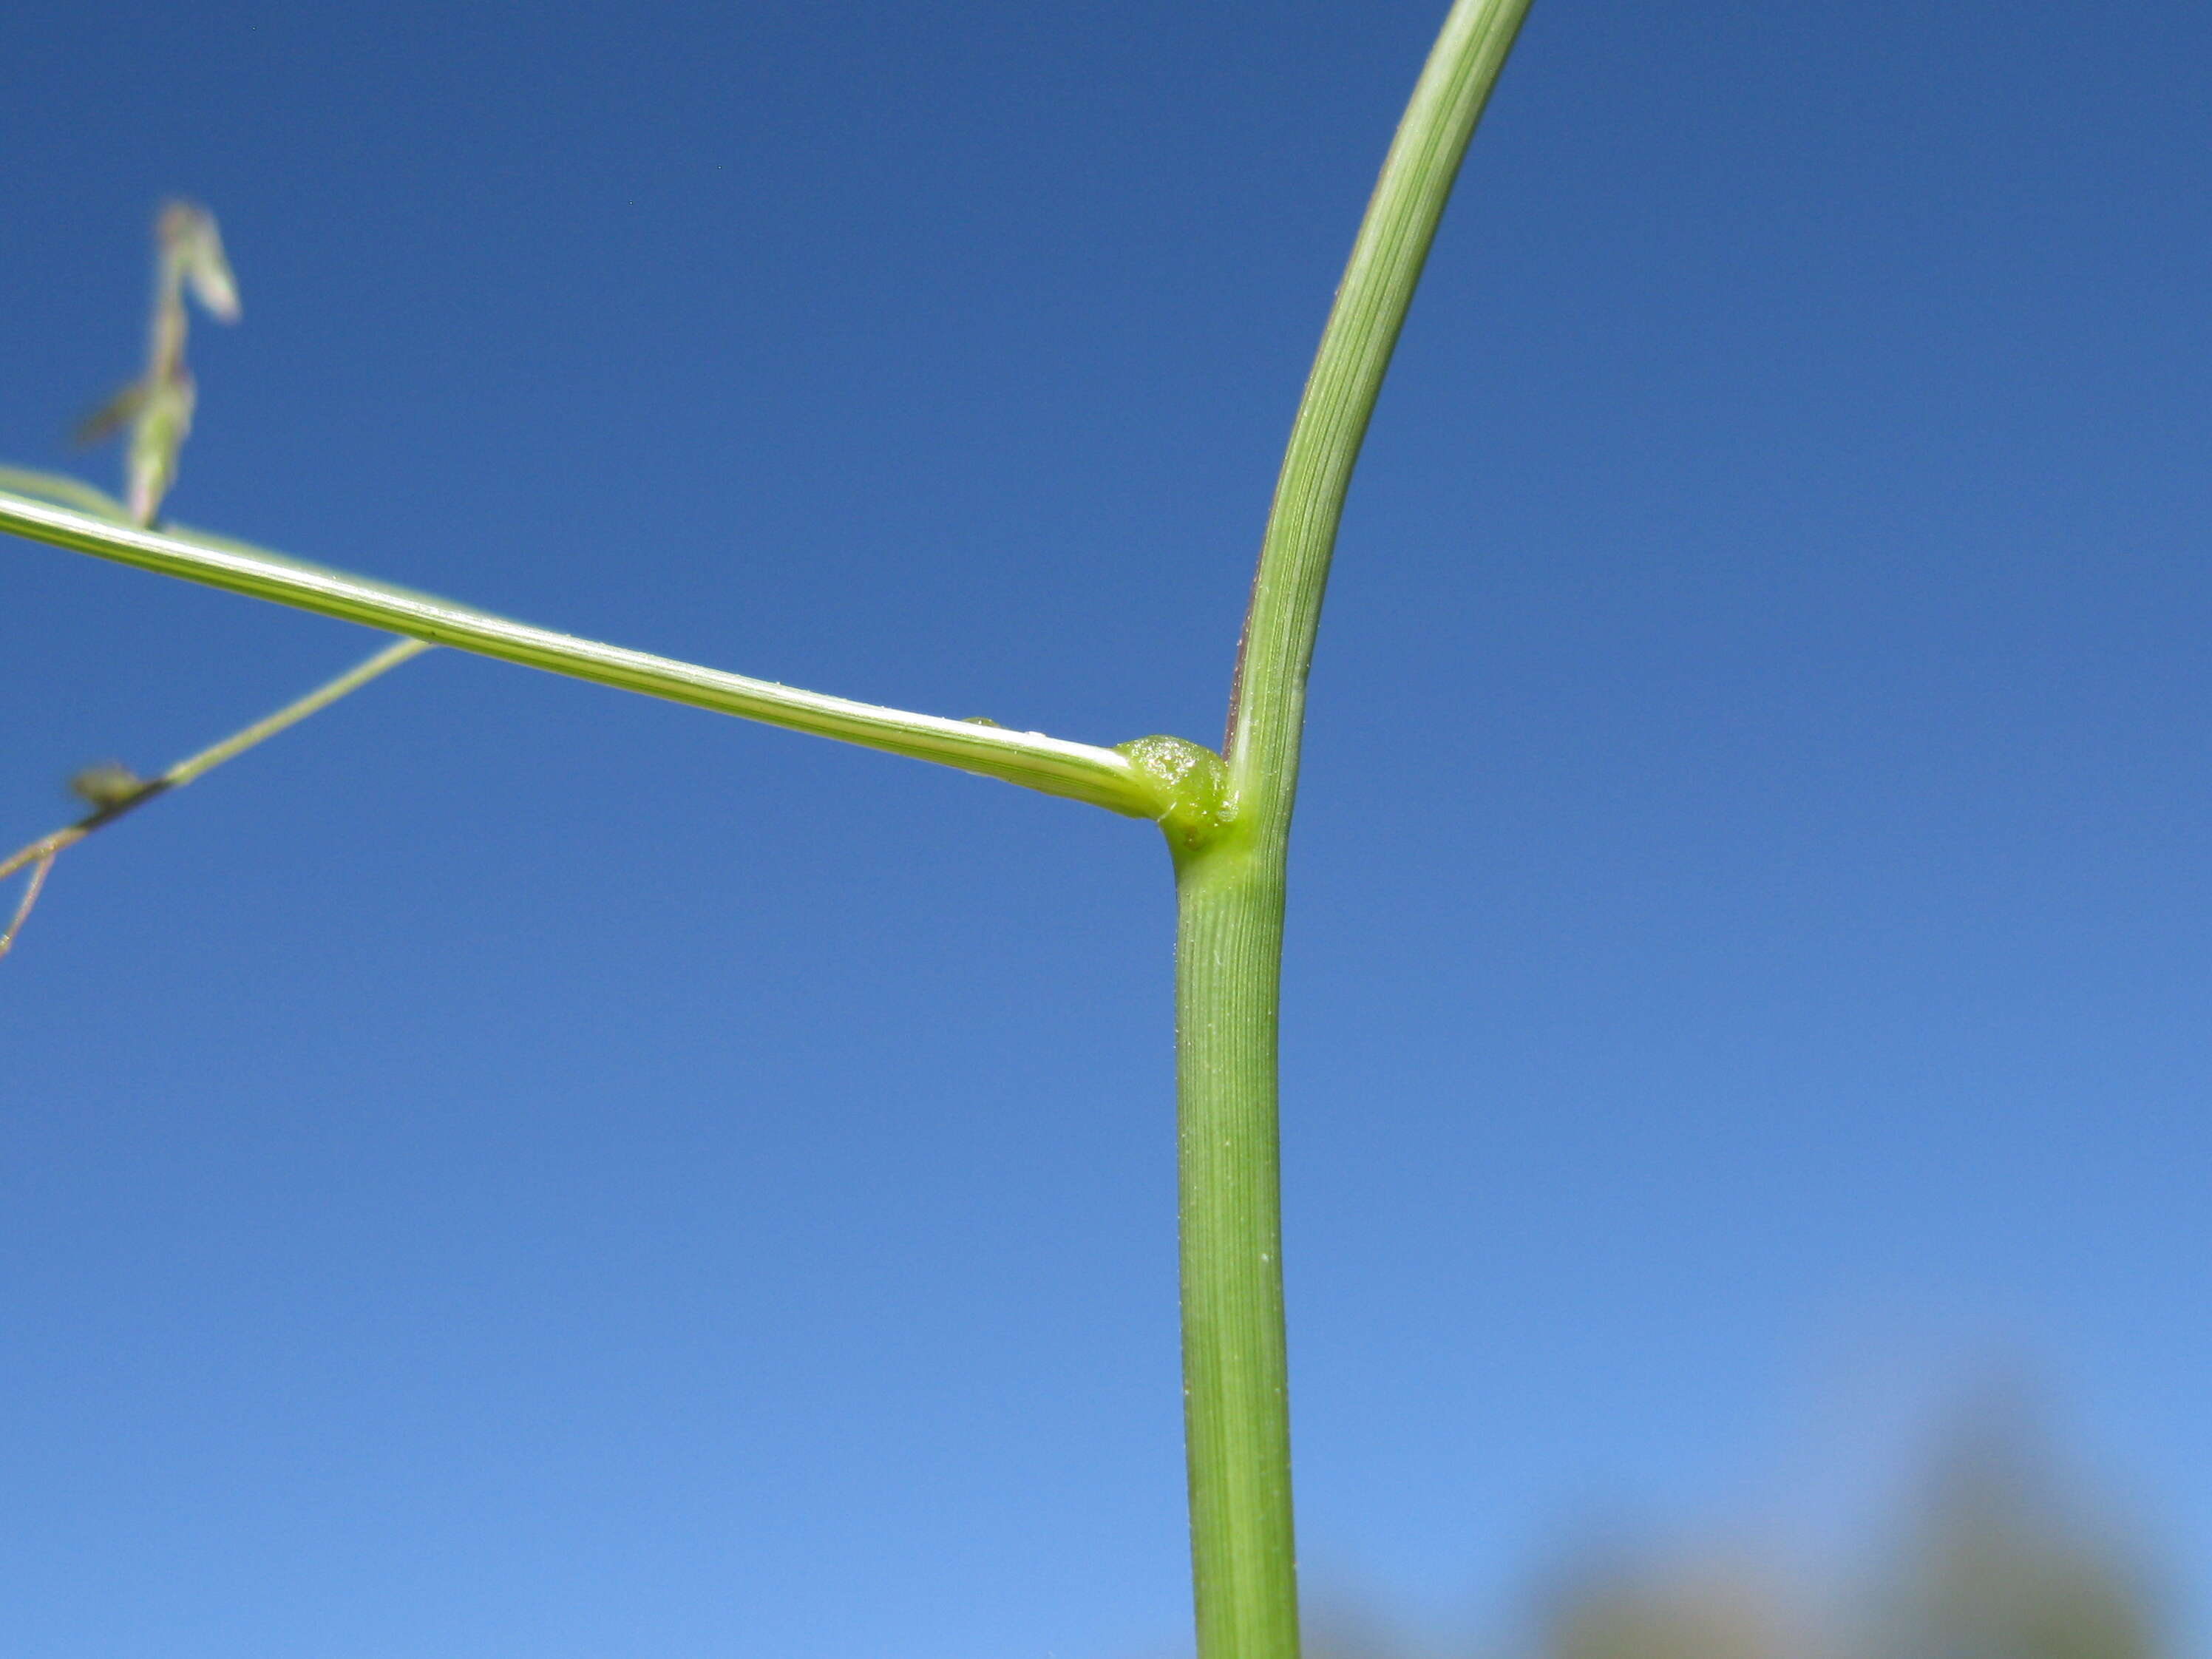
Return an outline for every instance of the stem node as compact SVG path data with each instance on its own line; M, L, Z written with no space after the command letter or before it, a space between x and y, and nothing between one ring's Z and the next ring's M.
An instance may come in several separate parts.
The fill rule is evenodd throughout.
M1177 860L1208 844L1233 818L1235 804L1228 790L1226 769L1219 755L1198 744L1173 736L1154 735L1114 746L1115 752L1128 758L1165 805L1156 817Z

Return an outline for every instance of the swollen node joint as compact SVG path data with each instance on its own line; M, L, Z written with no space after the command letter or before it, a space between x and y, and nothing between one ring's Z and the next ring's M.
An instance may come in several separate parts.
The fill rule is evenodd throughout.
M1154 817L1177 856L1202 847L1233 818L1233 804L1229 796L1226 769L1218 755L1200 744L1173 736L1156 735L1115 745L1115 751L1129 758L1153 787L1160 808Z

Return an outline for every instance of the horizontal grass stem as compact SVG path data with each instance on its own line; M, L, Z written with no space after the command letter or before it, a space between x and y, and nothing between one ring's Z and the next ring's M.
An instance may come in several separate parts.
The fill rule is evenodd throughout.
M1108 749L964 720L897 710L796 689L534 627L452 601L292 559L228 539L177 531L143 530L21 495L0 492L0 531L214 587L566 676L951 767L1138 817L1158 820L1175 805L1172 792L1128 757Z

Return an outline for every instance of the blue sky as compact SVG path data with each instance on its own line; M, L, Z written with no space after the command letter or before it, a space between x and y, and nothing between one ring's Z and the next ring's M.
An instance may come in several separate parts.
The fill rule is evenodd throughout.
M2212 1566L2212 655L2205 461L2212 343L2205 8L2148 0L2110 27L2070 6L1538 3L1461 179L1354 487L1315 678L1286 978L1286 1226L1303 1551L1311 1583L1434 1629L1498 1628L1592 1527L1844 1561L1949 1400L1996 1368L2034 1376L2084 1481L2153 1539L2193 1643ZM1143 827L977 780L440 653L66 857L0 985L0 1644L27 1658L1163 1656L1186 1621L1173 1280L1167 867ZM175 516L569 629L829 691L1109 743L1160 730L1212 740L1278 449L1353 224L1442 4L156 8L89 3L19 11L0 71L0 458L115 477L59 435L136 366L153 208L185 192L222 216L246 318L193 335L202 403ZM67 814L59 780L91 759L159 768L368 653L366 634L23 544L0 547L0 840L12 847Z

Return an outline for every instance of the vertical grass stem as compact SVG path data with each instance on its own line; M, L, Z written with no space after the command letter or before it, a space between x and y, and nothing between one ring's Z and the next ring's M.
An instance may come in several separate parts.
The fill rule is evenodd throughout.
M1296 416L1265 535L1239 654L1224 750L1228 791L1220 823L1196 846L1178 842L1177 1037L1183 1363L1194 1595L1200 1659L1297 1659L1298 1638L1279 1232L1277 1035L1288 832L1295 797L1307 675L1342 507L1376 398L1463 152L1524 16L1529 0L1457 0L1417 83L1360 227Z
M1281 872L1229 840L1177 860L1176 1030L1180 1261L1187 1457L1198 1651L1202 1659L1289 1659L1298 1651L1279 1215L1276 1104L1277 1017L1284 894Z

